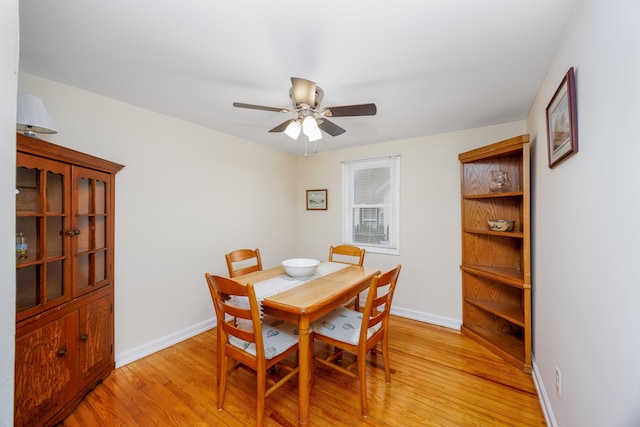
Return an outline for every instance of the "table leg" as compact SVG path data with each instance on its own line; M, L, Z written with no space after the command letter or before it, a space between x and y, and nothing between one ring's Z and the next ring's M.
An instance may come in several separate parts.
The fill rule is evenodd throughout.
M309 319L305 316L301 316L299 322L299 363L300 367L299 376L299 426L308 426L309 405L311 372L312 366L311 360L309 326Z

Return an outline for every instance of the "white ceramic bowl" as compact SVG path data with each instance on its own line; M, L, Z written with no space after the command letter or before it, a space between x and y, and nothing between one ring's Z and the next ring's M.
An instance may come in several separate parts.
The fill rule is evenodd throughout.
M501 232L511 231L515 222L516 221L510 220L487 220L490 230L495 231L503 231Z
M294 258L285 260L281 263L288 275L295 277L308 277L313 275L317 269L321 261L315 259L301 258Z

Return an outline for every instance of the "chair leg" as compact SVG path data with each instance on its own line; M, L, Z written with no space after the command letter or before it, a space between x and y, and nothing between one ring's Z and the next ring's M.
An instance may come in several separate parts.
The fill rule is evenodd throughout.
M358 359L357 361L358 367L358 374L360 386L361 414L362 413L363 418L367 418L368 414L367 394L366 385L367 378L366 375L366 355L367 353L366 350L357 355Z
M221 334L221 330L222 326L218 325L216 329L217 338L216 341L217 352L216 357L216 365L217 371L216 382L219 386L221 375L221 365L223 356L223 352Z
M260 370L256 372L257 376L257 383L256 406L256 426L261 427L263 423L265 404L266 382L266 370Z
M217 378L218 386L218 401L217 408L220 412L222 410L224 403L227 376L228 362L228 356L225 355L220 358L218 373L218 380Z
M383 359L385 374L386 384L390 384L391 380L390 367L388 347L388 336L385 329L385 333L382 339L381 347L382 346Z

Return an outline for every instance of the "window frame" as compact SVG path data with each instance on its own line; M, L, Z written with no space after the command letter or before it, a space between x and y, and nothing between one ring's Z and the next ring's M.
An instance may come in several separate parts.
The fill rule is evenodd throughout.
M342 162L343 168L343 243L365 248L367 252L394 255L400 255L400 154L381 157L346 161ZM389 206L391 218L388 223L389 228L394 231L389 233L392 237L388 246L384 246L354 241L354 208L358 207L354 204L354 173L359 170L376 168L381 167L390 167L390 184L389 188L390 202L384 205ZM380 204L359 206L362 209L380 208Z

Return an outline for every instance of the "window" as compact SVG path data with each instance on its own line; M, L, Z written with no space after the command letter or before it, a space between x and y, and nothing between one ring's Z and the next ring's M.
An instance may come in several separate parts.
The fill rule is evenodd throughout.
M343 219L343 239L345 243L363 247L368 251L376 253L399 254L399 180L400 156L396 155L391 157L343 162L343 204L344 208Z

